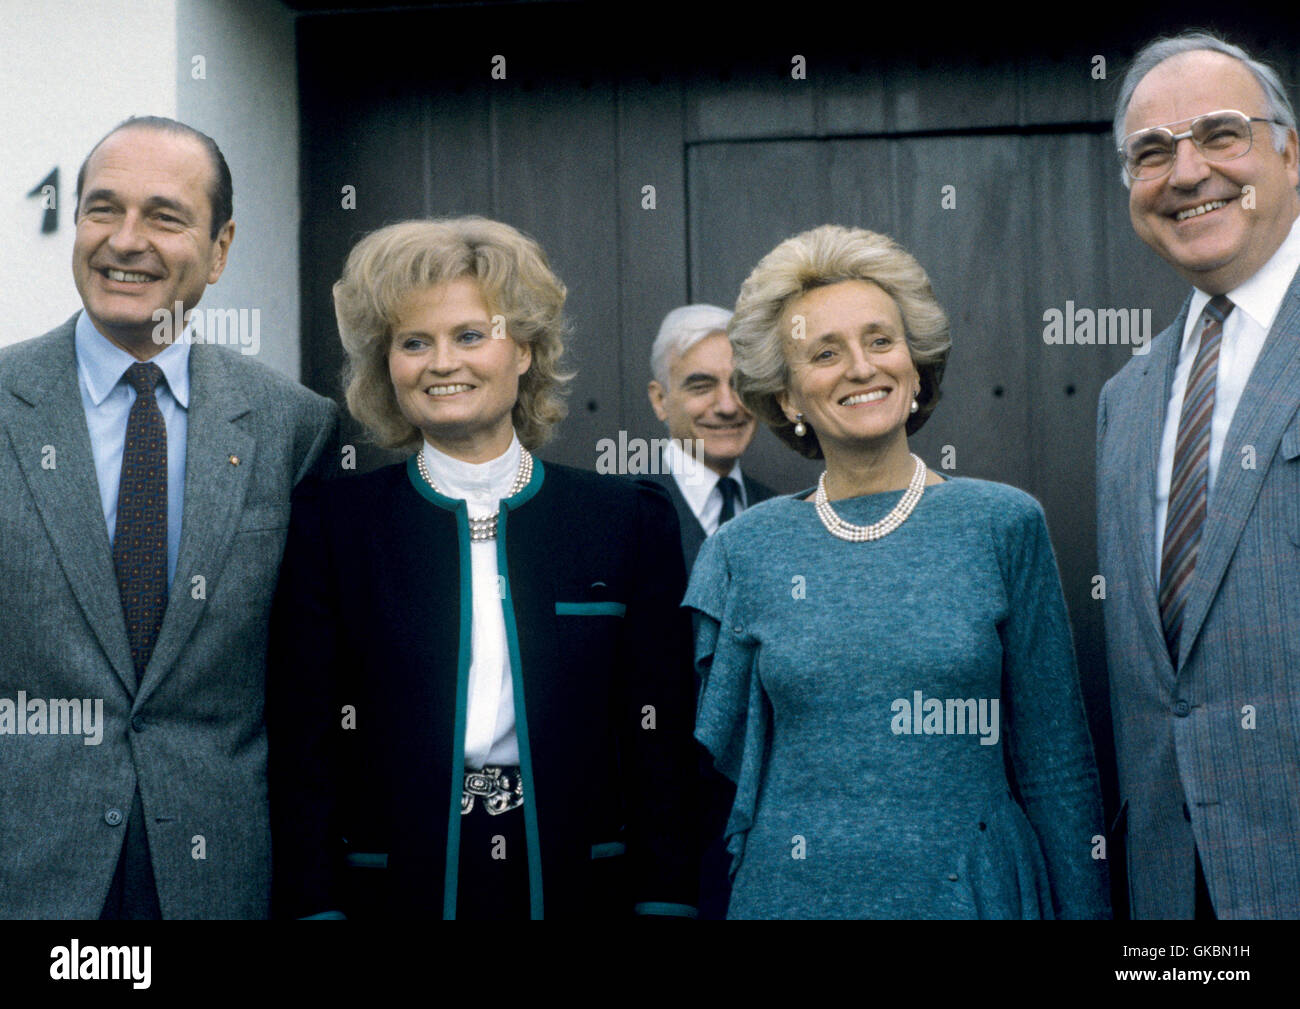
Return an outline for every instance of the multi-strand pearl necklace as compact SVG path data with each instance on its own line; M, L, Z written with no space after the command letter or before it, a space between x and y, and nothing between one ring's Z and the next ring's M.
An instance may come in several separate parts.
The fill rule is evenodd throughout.
M831 508L824 486L826 471L819 478L814 503L818 516L825 527L831 534L841 539L854 542L873 541L881 538L898 528L909 516L924 493L926 474L925 464L918 456L912 454L916 467L907 489L898 503L884 518L870 525L864 526L855 525L842 520Z
M489 516L469 519L471 541L484 541L496 538L499 512L499 508ZM533 469L533 458L528 450L521 446L520 462L516 476L505 498L514 497L530 483ZM434 491L446 497L450 496L440 489L433 480L428 470L422 448L417 454L417 467L421 476Z

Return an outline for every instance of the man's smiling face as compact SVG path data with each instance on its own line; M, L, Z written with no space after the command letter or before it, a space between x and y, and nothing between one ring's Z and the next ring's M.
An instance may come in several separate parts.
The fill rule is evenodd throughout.
M670 437L686 442L697 441L702 445L703 462L719 475L726 475L748 447L756 431L756 420L741 404L732 386L732 349L724 331L715 331L702 339L684 353L670 360L668 389L656 380L650 383L651 404L660 420L668 424ZM693 453L693 446L687 445L686 450Z
M88 161L78 210L73 253L73 276L87 313L97 329L112 341L138 356L148 357L163 348L153 342L157 309L172 311L179 301L187 312L198 303L207 285L215 282L223 270L235 225L228 221L213 239L211 233L213 165L203 145L193 138L144 127L125 127L104 140Z
M1187 281L1211 294L1228 292L1255 274L1280 246L1300 210L1297 194L1297 138L1292 131L1281 153L1274 148L1268 123L1252 123L1254 141L1247 155L1230 161L1208 161L1189 139L1178 141L1171 170L1159 178L1131 182L1130 215L1135 231ZM1194 117L1228 108L1252 117L1269 118L1266 95L1244 64L1222 53L1197 50L1177 55L1157 65L1140 81L1129 104L1124 129L1126 134L1157 126L1167 126L1176 133L1185 131ZM1246 186L1253 187L1248 201L1242 198Z

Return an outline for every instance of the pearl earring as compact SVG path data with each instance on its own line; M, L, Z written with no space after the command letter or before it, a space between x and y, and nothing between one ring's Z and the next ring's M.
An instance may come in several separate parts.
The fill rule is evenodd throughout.
M910 413L915 414L919 409L919 405L915 397L912 401L910 408Z
M794 432L796 436L801 438L805 436L807 431L806 426L803 421L803 413L796 413L796 422L794 426Z

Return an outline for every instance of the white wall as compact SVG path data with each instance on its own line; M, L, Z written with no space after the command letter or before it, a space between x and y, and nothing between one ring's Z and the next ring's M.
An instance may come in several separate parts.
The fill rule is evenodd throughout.
M298 122L296 55L293 15L277 0L177 0L176 117L215 138L232 170L236 231L227 268L218 284L206 293L202 306L258 310L261 317L259 359L297 380L300 373ZM203 78L197 76L195 57L202 57Z
M71 276L75 174L88 151L114 124L131 115L176 116L176 41L175 0L0 0L0 37L3 48L0 75L0 236L0 345L38 336L64 321L81 306ZM56 164L60 170L59 228L50 236L39 233L43 212L38 199L25 196Z
M129 116L151 114L177 118L212 136L223 150L233 175L236 233L227 270L205 296L202 307L258 309L261 317L259 359L296 379L299 375L298 180L298 112L293 14L277 0L0 0L0 236L0 346L42 334L64 321L81 306L71 276L75 177L84 156L111 127ZM56 164L60 169L59 228L51 235L40 234L43 210L38 199L25 196ZM195 74L194 56L203 56L202 78Z

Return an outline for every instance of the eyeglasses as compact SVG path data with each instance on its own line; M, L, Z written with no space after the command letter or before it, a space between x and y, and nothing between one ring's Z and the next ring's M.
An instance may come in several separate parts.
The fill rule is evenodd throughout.
M1189 130L1176 134L1166 126L1158 126L1138 131L1125 137L1117 151L1128 173L1134 180L1150 180L1161 177L1170 171L1174 161L1176 144L1189 137L1203 157L1210 162L1223 162L1237 159L1249 153L1253 144L1253 130L1251 124L1257 122L1277 123L1277 121L1260 117L1250 117L1236 110L1220 110L1199 116L1191 120Z

